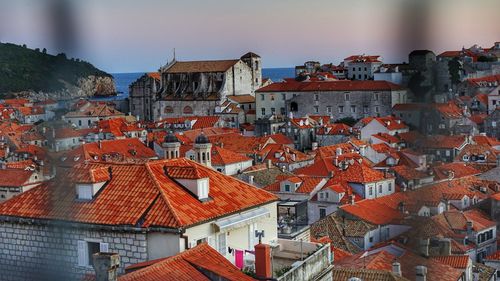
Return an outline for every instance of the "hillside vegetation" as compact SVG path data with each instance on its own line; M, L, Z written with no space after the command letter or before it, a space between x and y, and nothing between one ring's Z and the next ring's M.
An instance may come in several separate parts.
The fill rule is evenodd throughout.
M64 53L53 55L47 54L45 49L41 50L37 49L33 50L26 47L8 43L0 43L0 93L4 93L26 91L34 91L55 92L67 88L68 84L73 85L77 85L79 78L84 78L90 75L101 77L111 77L111 75L96 68L90 63L76 59L68 59Z

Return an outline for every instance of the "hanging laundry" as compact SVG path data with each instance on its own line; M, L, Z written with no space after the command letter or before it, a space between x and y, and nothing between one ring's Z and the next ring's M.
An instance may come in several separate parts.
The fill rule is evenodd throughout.
M241 270L242 268L243 270L244 263L243 259L244 255L244 251L243 250L239 250L235 249L235 266Z

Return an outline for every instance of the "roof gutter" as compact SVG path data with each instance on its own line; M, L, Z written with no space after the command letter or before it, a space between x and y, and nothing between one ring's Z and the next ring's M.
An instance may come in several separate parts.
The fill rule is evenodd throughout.
M23 224L32 225L45 225L58 227L77 228L81 228L95 230L104 230L108 231L129 232L142 233L155 232L159 232L179 234L182 234L186 231L182 228L151 227L147 228L139 227L128 225L112 225L96 224L73 222L61 220L42 219L26 218L17 217L9 216L0 216L0 222L6 222Z

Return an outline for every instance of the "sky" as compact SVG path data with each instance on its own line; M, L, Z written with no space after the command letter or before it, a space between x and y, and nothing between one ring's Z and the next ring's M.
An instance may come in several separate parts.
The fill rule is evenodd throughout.
M237 58L250 50L262 56L263 67L289 67L302 64L308 60L317 60L323 63L338 63L345 57L355 54L380 54L388 64L406 61L408 53L414 49L431 49L437 54L445 50L456 50L476 44L490 48L495 41L500 41L500 0L349 0L254 0L250 1L236 0L144 0L140 1L122 0L0 0L0 42L24 44L31 48L47 48L49 53L65 52L68 56L81 58L110 73L154 71L172 59L175 47L177 60L200 60Z

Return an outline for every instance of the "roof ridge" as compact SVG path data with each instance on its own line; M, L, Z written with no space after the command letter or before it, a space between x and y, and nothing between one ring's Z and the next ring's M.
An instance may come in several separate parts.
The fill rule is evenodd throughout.
M149 176L152 180L167 206L175 220L177 224L182 225L181 221L178 215L175 211L170 202L163 189L158 183L156 178L151 170L150 166L151 162L148 162L144 164L146 166L146 170Z

